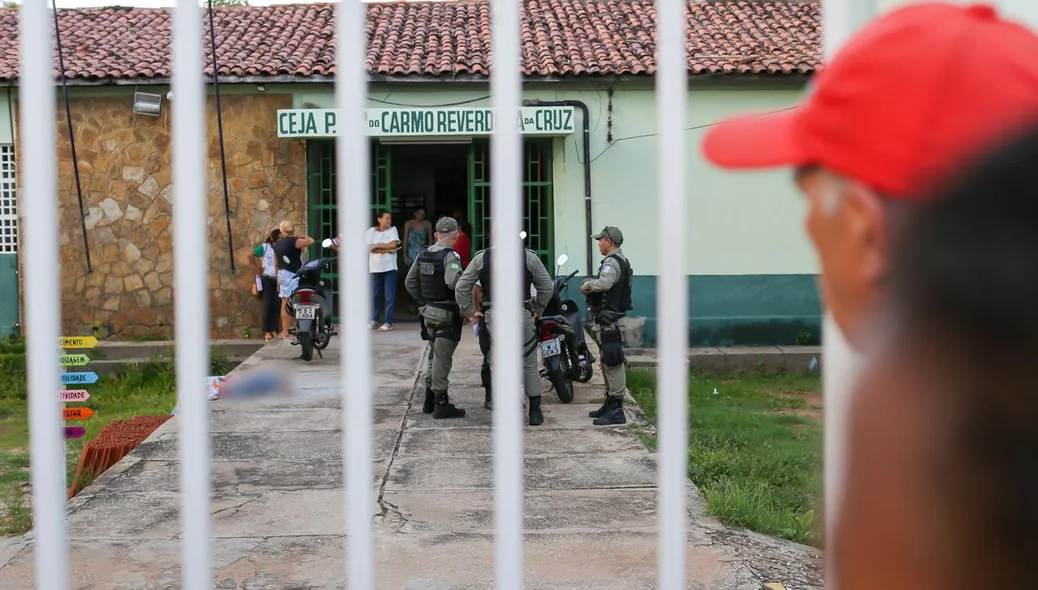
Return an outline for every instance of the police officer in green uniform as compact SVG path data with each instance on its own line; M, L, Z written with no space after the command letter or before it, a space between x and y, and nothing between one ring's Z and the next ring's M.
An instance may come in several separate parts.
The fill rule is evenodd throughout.
M553 284L545 266L533 251L524 248L523 256L524 278L521 285L522 299L526 302L523 314L524 380L524 389L529 402L529 424L533 426L542 425L544 420L541 408L541 383L537 355L535 317L539 317L550 300L553 293ZM464 315L479 321L480 348L489 364L491 356L492 304L491 264L493 259L493 249L489 248L476 253L456 286L456 300ZM492 408L489 369L482 374L486 395L486 409ZM482 292L481 310L475 310L473 303L473 288L478 279ZM531 298L531 285L537 295Z
M588 297L588 316L584 328L598 346L601 354L601 366L606 386L606 398L604 404L597 410L588 413L596 425L626 424L626 418L622 407L626 388L626 364L623 348L625 327L623 322L627 312L633 309L632 297L633 272L629 262L621 250L623 235L620 229L614 226L608 226L591 238L598 240L599 252L604 256L597 278L585 280L581 286L581 292Z
M405 288L419 306L423 339L432 341L425 379L426 390L422 413L432 413L435 419L465 417L466 410L454 407L448 396L449 382L448 378L452 365L453 355L461 339L463 323L455 297L454 289L462 273L461 257L452 249L458 234L458 223L453 218L443 217L436 222L435 229L436 242L416 258L405 279Z

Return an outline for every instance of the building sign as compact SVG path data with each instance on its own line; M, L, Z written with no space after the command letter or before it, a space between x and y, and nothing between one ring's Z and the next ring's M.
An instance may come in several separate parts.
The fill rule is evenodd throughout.
M365 127L369 137L422 137L489 136L494 129L495 119L493 109L480 107L428 107L416 108L365 109ZM277 111L279 138L315 138L336 137L338 133L340 116L336 109L289 109ZM516 119L517 128L523 135L562 136L574 133L574 107L541 106L537 107L522 107Z

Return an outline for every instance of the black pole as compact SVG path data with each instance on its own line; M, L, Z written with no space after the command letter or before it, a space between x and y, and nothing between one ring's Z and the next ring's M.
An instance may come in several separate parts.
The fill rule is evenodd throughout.
M78 161L71 118L69 97L63 60L63 56L56 0L52 0L52 8L54 15L55 33L65 108L75 181L81 218L81 225L83 234L84 248L88 273L92 273L92 266L88 242L87 229L85 223L86 214L85 212L78 165Z
M229 195L222 121L221 106L219 86L213 4L212 0L208 0L210 37L211 42L213 74L215 97L215 104L218 126L218 133L222 173L226 226L228 234L228 244L231 273L236 272L235 265L233 243L231 232L231 213L229 205Z

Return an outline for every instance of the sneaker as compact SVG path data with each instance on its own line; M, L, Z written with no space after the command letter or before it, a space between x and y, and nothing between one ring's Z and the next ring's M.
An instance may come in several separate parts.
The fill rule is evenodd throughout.
M379 327L377 331L382 332L386 332L391 331L395 328L390 324L384 324L380 327Z

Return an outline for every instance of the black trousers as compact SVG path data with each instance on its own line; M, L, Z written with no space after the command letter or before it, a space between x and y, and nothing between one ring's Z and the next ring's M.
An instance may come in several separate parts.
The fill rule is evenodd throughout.
M266 333L280 333L281 329L280 324L280 316L281 302L277 290L277 279L263 276L261 279L263 289L262 292L262 330Z

